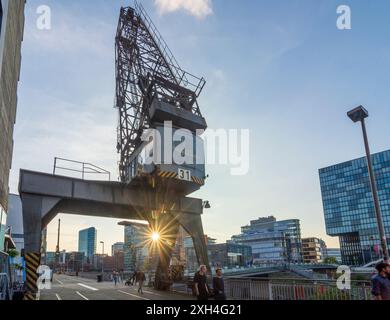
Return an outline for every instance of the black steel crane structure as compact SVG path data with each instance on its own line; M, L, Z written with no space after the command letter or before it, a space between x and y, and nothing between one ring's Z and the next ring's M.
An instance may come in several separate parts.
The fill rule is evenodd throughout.
M129 159L132 154L141 143L141 137L144 130L153 126L149 111L154 99L165 101L178 108L188 111L197 116L202 116L197 100L205 84L205 80L192 75L180 68L175 58L150 18L140 3L136 2L134 7L121 8L116 38L116 93L115 106L119 111L118 141L117 149L120 156L119 169L121 182L126 182L128 178Z

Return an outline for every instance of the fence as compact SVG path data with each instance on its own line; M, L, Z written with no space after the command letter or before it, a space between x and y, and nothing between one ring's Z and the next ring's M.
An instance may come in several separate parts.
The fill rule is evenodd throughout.
M72 173L84 180L86 176L92 176L99 177L98 181L104 176L108 177L108 181L111 181L111 173L104 169L90 163L83 162L77 161L61 158L55 157L54 162L53 171L53 175L58 174L58 171L64 171L69 174Z
M323 281L317 281L297 279L273 279L239 278L225 278L225 290L229 300L371 300L371 288L369 282L351 282L351 289L347 290L342 290L338 289L335 280Z

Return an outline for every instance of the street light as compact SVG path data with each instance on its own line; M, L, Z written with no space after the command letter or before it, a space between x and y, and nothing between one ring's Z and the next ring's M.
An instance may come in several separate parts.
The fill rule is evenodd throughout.
M207 209L211 209L211 206L209 201L203 201L203 208Z
M347 113L348 117L355 123L360 121L362 128L364 141L367 160L369 176L374 203L378 227L381 241L381 245L384 258L384 261L387 262L389 258L388 250L387 245L387 239L385 233L381 212L378 195L376 182L375 175L373 170L371 154L369 147L368 139L367 134L365 123L365 119L369 116L368 112L362 105L352 110Z
M102 245L102 276L103 278L104 270L104 241L100 241L100 242Z

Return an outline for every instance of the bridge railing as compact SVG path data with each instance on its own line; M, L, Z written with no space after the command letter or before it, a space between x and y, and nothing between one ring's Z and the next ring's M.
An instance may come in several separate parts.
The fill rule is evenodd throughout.
M267 279L245 278L225 278L225 291L229 300L371 300L371 288L369 282L352 282L349 290L346 289L342 290L338 289L335 280L331 281L307 281L299 279Z
M102 176L108 178L108 181L111 181L111 173L108 171L102 168L90 163L55 157L54 160L53 171L53 175L57 175L59 171L62 172L72 173L79 177L83 180L88 176L98 176L100 181Z

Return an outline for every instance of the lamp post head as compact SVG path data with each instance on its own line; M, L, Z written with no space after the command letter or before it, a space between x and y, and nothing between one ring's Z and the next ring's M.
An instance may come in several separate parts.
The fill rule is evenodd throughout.
M203 203L203 207L206 209L211 209L211 206L209 201L204 201Z
M361 121L369 116L369 114L367 110L362 106L360 106L352 110L347 113L348 117L355 123Z

